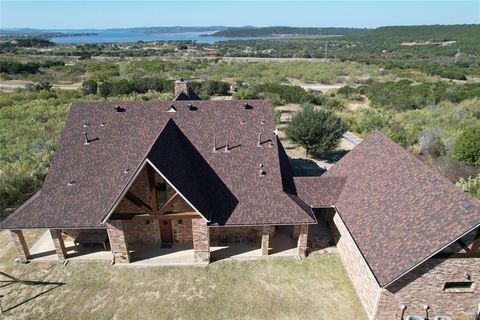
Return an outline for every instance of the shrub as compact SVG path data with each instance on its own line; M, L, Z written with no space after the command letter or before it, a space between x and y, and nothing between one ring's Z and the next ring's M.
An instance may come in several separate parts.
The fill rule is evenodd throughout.
M454 144L453 157L463 163L475 165L480 167L480 126L475 126L466 128Z
M420 145L420 153L431 156L436 158L441 156L445 154L446 150L445 144L443 142L441 137L442 133L441 129L437 128L430 128L424 131L418 140Z
M306 156L313 152L316 154L324 154L334 149L337 145L342 135L347 129L347 127L340 118L339 118L331 111L323 109L316 110L312 105L306 104L300 112L293 116L291 121L286 130L287 137L293 142L304 147L306 150Z
M464 178L460 178L456 185L466 192L470 193L473 196L480 199L480 174L475 177L474 178L470 177L466 179Z
M94 95L97 93L97 89L98 87L97 82L91 79L86 79L82 84L82 88L81 90L83 95Z

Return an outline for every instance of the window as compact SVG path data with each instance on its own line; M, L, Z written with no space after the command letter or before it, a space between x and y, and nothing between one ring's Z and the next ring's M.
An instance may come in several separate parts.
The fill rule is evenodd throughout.
M167 185L165 181L160 181L162 182L157 182L156 186L157 200L159 206L163 205L167 200Z
M474 290L474 282L470 281L462 281L458 282L446 282L443 289L444 292L473 292Z

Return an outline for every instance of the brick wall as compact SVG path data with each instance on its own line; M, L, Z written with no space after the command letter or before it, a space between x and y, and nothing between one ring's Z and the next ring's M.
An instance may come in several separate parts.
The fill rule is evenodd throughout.
M339 215L337 213L333 216L333 220L329 221L336 244L343 263L350 277L360 299L366 311L368 316L372 319L374 316L376 304L380 292L380 288L371 271Z
M298 239L297 246L298 251L298 255L301 257L305 257L307 248L308 238L308 231L309 225L295 225L294 227L294 235L297 235ZM295 232L296 228L298 232Z
M401 311L399 307L402 304L406 306L405 315L415 314L425 316L424 305L428 305L430 318L440 315L445 315L453 318L473 316L476 307L480 300L480 258L462 259L431 259L397 281L388 288L383 290L378 304L377 319L394 319L396 315L401 317ZM448 281L466 281L465 272L471 275L471 281L475 281L474 292L443 292L444 284Z
M126 236L124 230L124 225L125 227L124 221L120 220L109 220L107 223L107 230L110 243L111 249L114 259L116 263L126 263L130 262L130 254L128 248L128 244L126 240Z
M203 218L192 218L192 230L193 238L194 256L195 262L200 263L208 263L210 260L210 248L209 229L206 222Z

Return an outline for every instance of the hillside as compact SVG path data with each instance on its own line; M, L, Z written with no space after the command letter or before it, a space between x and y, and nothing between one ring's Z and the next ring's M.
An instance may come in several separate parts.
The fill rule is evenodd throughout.
M315 36L313 35L322 36L347 35L357 35L366 33L369 29L345 28L330 27L326 28L309 28L297 27L275 26L270 27L263 27L259 28L255 27L246 27L230 28L212 34L211 36L222 37L271 37L294 36Z

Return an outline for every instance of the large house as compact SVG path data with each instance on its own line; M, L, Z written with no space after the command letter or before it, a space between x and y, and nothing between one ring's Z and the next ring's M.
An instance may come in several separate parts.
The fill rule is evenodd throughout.
M178 99L171 102L78 103L72 106L63 134L42 189L0 224L0 228L10 230L20 260L43 258L47 253L31 253L21 230L36 228L48 229L55 259L82 258L82 251L77 245L101 242L105 245L103 252L117 264L134 264L143 259L152 262L206 264L217 255L243 256L252 247L251 257L281 255L306 256L309 228L326 221L331 228L337 249L370 319L395 319L415 315L431 318L436 315L472 317L480 300L480 204L399 146L380 133L373 133L320 177L296 177L276 132L271 102L261 100L237 101L202 101L181 82L177 82ZM74 239L74 248L65 244Z

